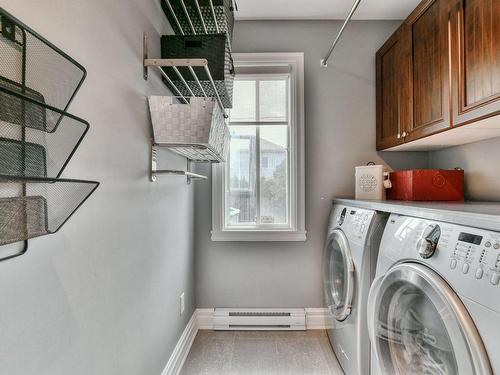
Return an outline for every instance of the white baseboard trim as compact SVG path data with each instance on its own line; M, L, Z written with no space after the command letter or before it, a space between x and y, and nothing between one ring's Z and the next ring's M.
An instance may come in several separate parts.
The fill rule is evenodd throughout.
M313 330L317 329L324 330L328 328L328 322L329 314L327 308L306 308L306 330Z
M174 349L171 355L167 364L162 372L162 375L177 375L180 373L198 331L198 315L196 310L192 316L185 328Z
M214 308L196 309L185 328L161 375L178 375L182 368L198 331L199 330L212 330L214 327L213 319L214 319ZM328 309L324 308L306 308L306 330L327 329L328 313Z
M198 328L202 330L212 330L214 327L213 319L214 317L214 309L212 308L206 308L204 309L197 309L198 319Z

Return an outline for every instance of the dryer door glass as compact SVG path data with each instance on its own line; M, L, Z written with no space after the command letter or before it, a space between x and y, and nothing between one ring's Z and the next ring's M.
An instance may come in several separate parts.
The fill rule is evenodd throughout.
M444 280L428 268L420 264L406 263L394 267L376 284L375 297L369 299L375 306L371 324L374 344L379 364L383 373L394 374L489 374L490 365L479 335L466 309L458 297Z
M326 302L336 320L342 321L351 313L354 284L354 266L347 238L342 231L337 229L333 231L328 240L326 250L324 277L324 289Z

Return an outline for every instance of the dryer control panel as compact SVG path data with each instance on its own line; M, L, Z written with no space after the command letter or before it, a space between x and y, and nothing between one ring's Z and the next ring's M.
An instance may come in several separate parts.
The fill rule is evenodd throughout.
M349 221L352 228L352 232L360 236L364 234L367 230L369 225L370 225L370 221L373 215L373 212L368 212L370 211L352 209L348 214Z
M375 214L374 211L339 205L336 205L332 211L330 218L329 231L330 231L336 228L341 228L345 235L352 240L359 241L364 241L367 235Z

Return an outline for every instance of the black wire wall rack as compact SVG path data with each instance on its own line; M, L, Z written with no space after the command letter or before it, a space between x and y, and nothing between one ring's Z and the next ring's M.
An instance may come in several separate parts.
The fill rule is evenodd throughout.
M192 162L220 163L225 161L230 135L224 120L228 118L226 108L232 107L232 91L234 71L231 45L234 23L234 12L236 5L235 0L160 0L162 8L175 34L182 36L177 38L169 36L162 36L162 56L183 57L181 58L150 58L148 52L148 41L146 33L143 33L143 77L147 81L149 67L157 67L167 86L180 103L191 104L195 97L215 98L223 116L217 118L217 111L213 111L212 125L210 133L226 145L219 144L217 148L207 143L184 143L180 140L162 142L154 137L151 146L151 163L150 180L155 182L160 174L185 176L188 184L193 180L204 180L208 178L192 172ZM161 170L157 169L158 149L163 147L187 157L187 170ZM217 61L215 72L221 79L216 82L209 66L209 61ZM153 118L153 128L158 127ZM183 133L178 128L173 133ZM191 110L197 111L196 104ZM197 36L191 39L187 36Z
M2 247L0 261L14 258L27 253L29 239L57 232L98 187L99 183L95 181L72 180L59 178L88 131L89 123L67 112L68 107L85 79L86 73L84 67L50 42L0 7L0 152L2 156L0 160L0 246L23 242L23 249L15 251Z
M210 149L199 144L163 143L154 138L151 147L151 161L150 180L153 182L157 181L158 175L170 175L185 176L188 184L195 180L207 180L206 176L200 175L192 172L192 162L224 162L224 157L215 153L209 153ZM205 100L210 101L211 99L201 83L193 67L202 67L213 88L212 92L215 93L215 99L220 110L222 121L228 118L224 104L219 94L208 65L208 60L203 58L189 59L159 59L149 58L147 43L147 35L143 32L143 77L147 81L149 67L156 67L165 81L167 81L175 96L180 102L188 105L196 96L179 70L179 68L187 68L203 94ZM186 157L187 161L187 166L186 170L177 170L165 169L161 170L157 168L158 160L158 148L167 148ZM172 68L178 77L180 82L184 85L184 90L178 87L174 83L166 72L164 68ZM190 95L183 95L186 89Z

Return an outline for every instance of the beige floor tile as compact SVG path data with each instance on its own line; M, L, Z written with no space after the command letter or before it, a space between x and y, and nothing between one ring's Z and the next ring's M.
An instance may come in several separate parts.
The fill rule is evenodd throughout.
M309 331L199 331L182 371L183 375L211 374L232 375L329 375L339 375L343 373L330 346L326 332L321 330L313 330Z

